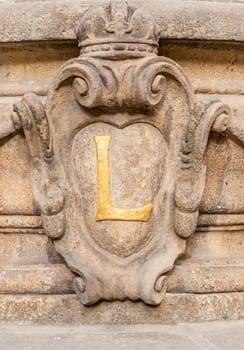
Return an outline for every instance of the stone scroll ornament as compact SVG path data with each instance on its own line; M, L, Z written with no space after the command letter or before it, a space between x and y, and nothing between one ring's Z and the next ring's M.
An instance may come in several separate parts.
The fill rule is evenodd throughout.
M74 288L81 302L86 305L91 305L101 300L141 300L148 304L156 305L162 302L167 289L167 273L173 269L176 259L185 252L187 238L194 233L198 222L199 208L205 185L206 167L204 158L210 131L229 132L231 121L229 107L218 101L195 102L192 88L182 69L174 61L157 55L159 38L159 30L153 18L144 10L130 8L125 0L112 0L110 4L90 9L85 14L76 32L80 50L80 56L65 63L59 71L48 94L45 107L35 94L25 95L20 103L15 103L11 121L16 129L23 128L28 147L34 196L40 210L44 231L53 240L56 251L63 257L68 267L74 274ZM239 136L244 133L237 127Z

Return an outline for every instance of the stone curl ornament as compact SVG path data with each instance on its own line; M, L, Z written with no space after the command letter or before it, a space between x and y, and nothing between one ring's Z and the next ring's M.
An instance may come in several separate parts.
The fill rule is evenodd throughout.
M101 300L141 300L148 304L155 305L161 303L167 290L167 273L173 269L176 259L185 253L186 238L193 234L197 225L199 208L205 186L206 174L205 154L210 131L243 134L232 122L230 108L219 101L204 101L196 104L191 85L180 66L168 58L157 56L159 37L159 29L152 16L141 9L132 9L124 0L113 0L106 6L98 6L87 11L76 31L81 56L65 63L60 69L48 94L47 102L44 107L38 97L33 94L25 96L22 101L14 105L11 122L4 128L10 132L23 128L28 146L34 196L41 213L44 230L53 241L56 249L74 274L74 288L83 305L91 305Z

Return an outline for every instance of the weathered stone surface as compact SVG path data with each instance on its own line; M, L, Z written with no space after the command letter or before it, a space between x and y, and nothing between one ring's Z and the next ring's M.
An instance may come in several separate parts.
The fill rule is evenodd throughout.
M27 155L26 143L23 134L18 134L9 140L5 138L1 140L0 155L0 172L1 176L0 187L0 214L26 214L33 213L35 210L33 204L33 198L31 186L29 166L28 165L28 159L25 157L16 157L16 151L17 149L19 154Z
M221 231L204 233L206 232L199 232L193 237L189 239L187 246L187 250L186 255L194 259L205 260L214 259L224 259L227 261L233 259L243 258L244 252L244 236L243 231L236 232L234 231L224 231L224 229Z
M222 350L227 350L232 347L236 350L242 350L244 342L243 327L243 321L230 321L221 321L198 323L171 325L127 325L103 326L99 325L95 326L81 325L74 326L62 325L45 325L27 324L29 325L13 324L1 325L1 331L0 346L6 350L13 350L16 343L18 343L18 350L24 350L29 347L35 347L35 350L41 350L45 348L49 350L65 350L70 347L74 349L78 346L79 350L95 350L98 348L101 350L109 350L114 349L115 343L118 350L133 350L137 348L144 350L174 349L175 350L203 350L207 349Z
M227 94L226 98L232 99L238 98L238 95L243 95L244 91L244 86L242 78L244 71L244 52L242 46L237 46L231 43L211 44L183 42L171 41L167 42L162 42L160 46L160 54L172 58L182 65L192 84L196 93ZM239 101L243 104L243 100L239 96Z
M144 350L158 350L162 349L183 350L228 350L232 348L236 350L243 350L244 338L243 330L244 324L243 320L232 321L228 320L221 321L197 323L162 325L163 324L117 325L112 325L108 326L100 325L59 325L24 323L8 323L2 322L0 325L0 347L5 350L14 350L17 343L19 350L24 350L33 348L36 350L57 350L77 349L82 350L112 350L116 346L116 350L133 350L137 349Z
M73 276L64 264L46 264L22 265L24 262L20 262L17 266L12 265L0 267L0 294L65 294L74 293L72 285Z
M211 228L216 227L221 228L225 227L226 230L229 230L231 227L240 226L244 225L244 214L203 214L199 216L198 229L201 227L202 228L206 227L204 228L211 230Z
M9 34L7 24L3 29L3 35L12 43L28 37L29 42L15 47L10 43L1 46L0 92L1 120L0 135L3 139L0 154L0 215L1 247L0 294L36 294L30 297L4 296L2 308L3 319L34 319L70 322L93 322L92 317L98 315L100 322L139 322L145 316L146 322L208 319L243 316L244 264L243 178L244 112L243 57L242 42L235 46L232 41L243 40L242 21L239 26L243 4L215 4L211 2L152 2L143 5L155 14L161 29L160 36L168 39L161 42L160 54L173 58L183 66L193 85L193 89L181 69L176 63L163 57L156 57L157 28L152 18L139 10L130 18L132 29L128 28L126 7L114 0L109 21L102 9L93 11L101 17L99 22L87 14L76 33L82 53L80 58L69 61L56 73L61 63L78 55L71 30L89 3L60 1L48 2L37 1L0 3L0 19L2 10L16 9L28 23L38 11L32 30L21 21L9 24L22 32ZM159 304L167 289L165 304L153 309L142 304L121 303L99 304L89 311L79 306L73 296L56 296L76 291L83 304L91 304L101 299L141 299L150 304ZM99 163L100 145L96 142L99 137L110 138L107 149L107 163ZM215 44L167 41L172 38L215 40ZM234 20L225 25L226 11L231 5L234 12L238 11ZM99 187L100 182L106 167L108 186L105 191ZM58 44L30 43L36 39L45 41L66 39ZM74 275L61 264L62 260L54 250L51 239ZM184 253L186 238L190 236L185 254L171 273L176 258ZM33 91L36 95L26 96L19 103L19 96ZM138 208L149 212L138 219ZM199 207L202 213L195 233ZM132 0L130 4L137 5L143 1ZM210 99L202 104L207 94L211 94ZM123 312L136 313L125 317ZM44 297L37 294L55 294ZM30 307L36 307L36 316ZM69 306L74 315L68 315ZM193 91L198 93L194 102ZM225 30L219 30L220 22ZM222 43L231 39L232 43ZM55 82L50 83L55 74Z
M41 80L41 81L24 80L20 80L10 81L2 80L4 81L0 81L0 96L19 96L32 92L37 94L38 95L43 96L47 95L50 83L50 81Z
M76 31L81 56L66 63L60 70L48 95L46 107L34 94L25 96L21 102L14 105L13 123L17 129L23 128L28 146L33 187L36 203L42 214L42 221L45 233L54 240L55 249L65 260L68 265L79 277L74 279L74 287L83 304L91 305L101 299L108 300L140 299L149 304L157 304L162 301L165 291L166 273L172 270L175 260L184 253L185 241L195 230L206 177L205 153L211 128L226 132L233 129L228 106L218 101L206 101L195 103L191 86L181 69L174 61L156 56L158 41L158 27L150 15L141 10L131 10L125 1L113 1L106 7L97 7L86 13ZM135 169L129 175L128 169Z
M32 230L34 233L35 231L33 230L37 229L41 231L41 219L39 215L38 216L30 215L0 215L0 232L4 234L3 230L6 229L13 230L17 230L15 231L27 229L25 230Z
M168 291L174 293L209 293L240 292L244 292L244 259L237 259L234 261L225 261L217 260L209 262L196 261L192 262L189 260L176 265L168 280Z
M144 6L156 18L161 30L161 38L173 39L188 39L236 41L244 41L243 19L244 7L242 3L230 2L232 3L207 1L168 1L152 0L146 4L144 0L130 0L131 5L138 7ZM74 28L79 22L85 11L90 7L102 2L96 0L82 1L78 0L34 1L18 1L10 0L5 2L0 2L0 24L1 42L8 42L50 40L75 40ZM15 12L15 16L10 15ZM218 28L221 24L221 30ZM22 21L18 20L22 17Z
M45 235L41 235L34 233L27 233L29 234L21 233L22 234L14 233L0 233L0 266L11 265L33 264L38 263L48 263L48 258L47 249L48 239Z
M244 317L244 293L218 293L216 294L197 295L195 294L166 294L164 303L156 307L149 306L139 302L135 303L131 302L102 302L90 308L81 305L76 296L72 295L32 296L20 296L0 295L0 319L4 321L17 321L22 320L44 322L87 324L120 324L173 323L216 320L227 319L238 319Z
M128 9L127 2L113 0L109 6L95 8L85 14L76 32L81 54L79 58L68 61L59 71L49 92L46 105L34 94L24 96L22 102L16 103L10 121L3 119L3 137L23 128L29 153L28 157L35 201L34 213L40 211L44 231L54 242L56 250L65 260L71 270L79 276L74 281L75 290L84 304L93 304L102 299L108 300L141 299L149 304L157 304L161 302L166 289L166 273L172 270L176 259L185 252L185 239L194 233L198 219L198 213L205 185L206 171L205 157L210 131L233 137L240 143L244 141L242 125L232 118L230 108L219 101L211 100L195 102L192 89L182 70L175 62L163 57L156 57L158 42L158 28L153 18L144 11ZM22 94L21 83L11 82L2 93L7 95ZM37 93L44 95L42 88L43 80Z
M174 59L181 64L195 87L196 91L217 92L225 91L226 94L212 96L227 102L231 107L234 113L233 117L242 123L241 116L244 112L244 103L241 95L233 95L233 93L242 93L243 89L234 90L243 83L241 78L243 74L243 51L235 47L228 47L222 46L216 47L192 46L185 44L170 43L162 46L161 53ZM0 57L3 64L0 71L1 78L5 78L2 88L2 95L17 95L29 91L24 79L28 78L31 80L35 77L40 80L40 86L45 83L41 79L50 80L59 65L63 63L64 59L69 59L79 53L75 45L54 44L50 45L33 43L19 47L4 48L0 53ZM209 180L215 184L214 186L207 185L201 210L214 212L218 210L219 200L221 200L222 206L229 210L243 208L243 200L242 191L237 191L235 196L230 195L236 187L240 188L243 184L243 150L231 142L228 142L230 165L230 170L225 171L224 162L224 157L215 158L216 151L214 146L210 146L207 154L209 159L214 161L208 163ZM14 172L20 179L14 183L14 177L9 174L8 178L9 188L15 188L15 194L12 194L12 198L23 197L21 187L28 180L24 178L22 184L20 171L26 164L27 155L22 146L22 141L16 141L13 149L21 166ZM10 104L18 101L19 97L0 97L0 103ZM229 177L225 181L219 173L218 162L223 164L222 171ZM3 198L9 201L7 189L4 185L1 192ZM4 153L4 159L11 157L8 143L6 143L6 153ZM25 203L27 204L31 195L30 191L25 190ZM199 99L204 98L206 95L200 94ZM221 148L227 148L224 143ZM32 213L32 208L27 212ZM2 166L4 179L4 168ZM7 85L9 80L11 84ZM231 202L227 199L231 198Z
M242 75L244 74L243 65L244 60L242 46L220 43L216 44L190 43L178 41L162 41L160 45L160 54L168 57L174 60L181 65L189 78L196 92L203 93L232 94L232 98L238 98L238 94L243 94L244 89ZM29 92L31 89L39 95L46 91L47 84L51 81L57 70L65 61L79 55L79 50L75 42L60 42L56 41L56 43L35 42L18 44L7 44L1 47L0 57L2 65L0 72L0 76L2 83L6 82L6 92L3 85L0 89L4 95L12 93L14 95Z
M220 260L206 262L193 260L179 261L172 272L168 275L167 288L168 293L197 293L201 294L214 293L237 292L244 292L244 259L237 259L233 261ZM64 264L33 264L33 265L1 266L0 273L0 294L7 294L11 295L20 294L74 294L74 289L72 283L74 276L67 268Z
M161 141L161 134L156 128L147 124L131 125L125 128L121 131L113 126L103 123L96 123L84 129L76 135L73 144L73 163L78 183L83 187L81 191L84 204L83 214L86 225L92 237L98 245L112 253L122 257L127 257L141 250L152 238L152 219L147 223L140 222L136 223L127 221L118 223L113 221L94 222L94 217L96 217L97 207L96 202L98 197L97 184L97 165L96 152L94 138L97 135L111 135L110 158L111 180L111 195L115 204L119 205L123 208L131 208L142 207L148 203L152 203L154 199L157 195L160 187L160 182L165 171L164 164L167 152L167 147L165 143ZM81 148L85 151L80 153ZM130 174L128 182L128 171ZM150 140L154 140L153 144Z

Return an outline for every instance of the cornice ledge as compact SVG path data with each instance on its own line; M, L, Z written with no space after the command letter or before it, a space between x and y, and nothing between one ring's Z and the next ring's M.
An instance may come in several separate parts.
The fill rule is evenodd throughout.
M160 35L162 39L214 41L244 42L244 3L234 2L193 1L179 0L151 0L145 3L145 0L130 0L130 5L136 7L145 7L155 18L161 30ZM10 0L8 1L0 2L0 43L11 43L31 41L46 41L75 40L74 26L80 22L82 16L86 10L92 6L103 3L103 1L95 0L47 0L43 1L37 0L22 1Z

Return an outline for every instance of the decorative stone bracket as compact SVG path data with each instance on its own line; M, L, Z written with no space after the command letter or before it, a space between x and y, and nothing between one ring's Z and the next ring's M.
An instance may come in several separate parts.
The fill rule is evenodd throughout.
M3 118L1 122L1 137L23 128L29 151L34 196L42 214L42 222L46 234L53 239L56 250L65 260L68 267L78 276L74 278L74 287L82 303L90 306L100 300L142 300L146 303L155 305L161 303L167 288L167 273L173 269L176 259L185 252L186 238L195 232L198 219L198 212L204 189L206 176L205 154L210 131L235 135L244 145L244 131L233 121L229 107L221 102L209 100L195 103L191 85L180 67L173 60L157 56L158 38L158 29L152 17L140 9L129 8L126 1L112 0L110 5L97 7L86 12L77 30L77 36L81 50L81 56L65 63L59 71L49 92L45 107L35 94L25 95L21 102L15 104L11 118Z

